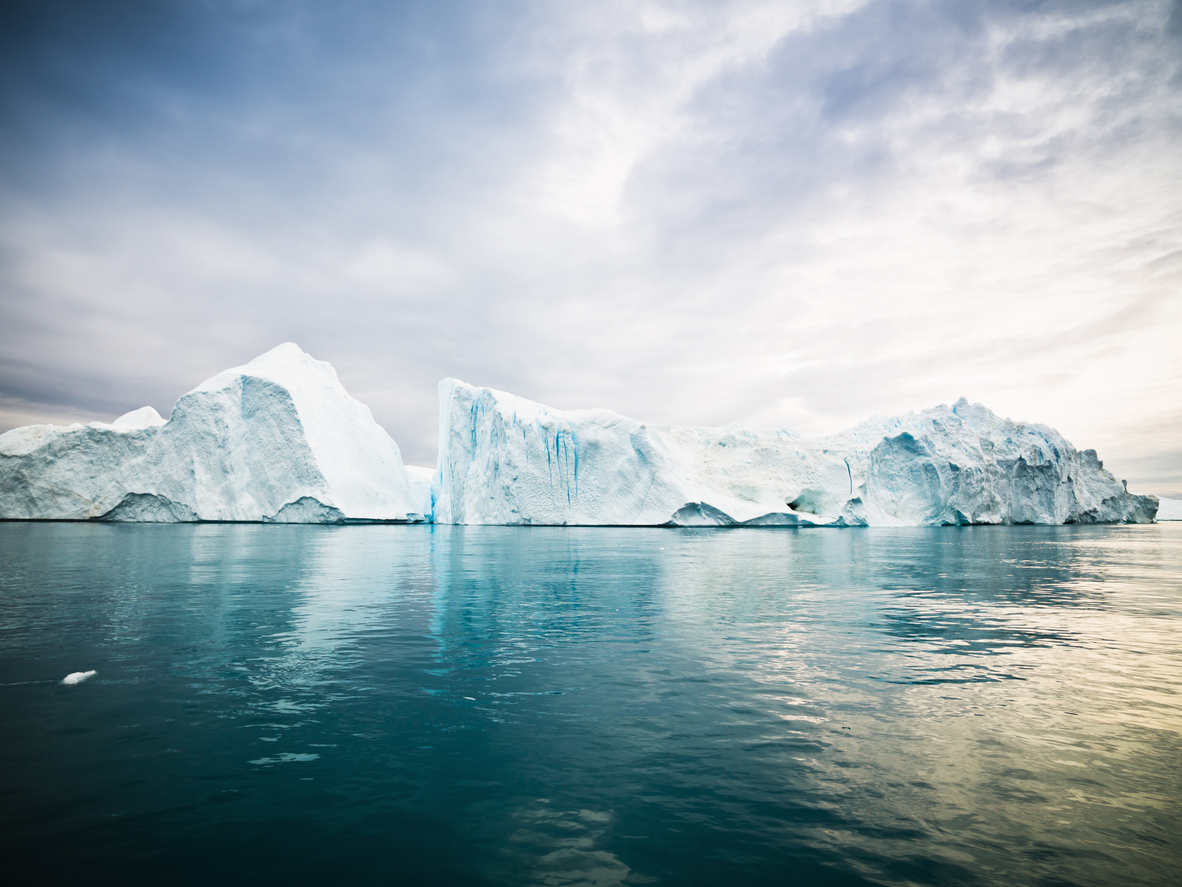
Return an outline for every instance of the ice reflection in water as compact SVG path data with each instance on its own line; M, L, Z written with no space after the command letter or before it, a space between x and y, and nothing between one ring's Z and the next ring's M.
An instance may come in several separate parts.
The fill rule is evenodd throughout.
M840 532L383 527L121 526L0 525L0 778L3 848L15 867L54 855L80 870L125 881L234 879L482 884L801 883L1168 883L1182 864L1179 667L1182 663L1182 527L991 528ZM94 680L65 692L55 681L78 668L98 668Z
M540 799L536 806L512 811L511 821L516 828L509 837L503 853L511 860L503 873L493 864L486 873L493 877L509 873L511 882L543 885L547 887L613 887L617 885L647 883L655 880L632 872L615 854L599 848L601 842L609 833L614 818L610 812L587 810L556 810L551 808L547 799ZM525 872L514 858L529 860Z

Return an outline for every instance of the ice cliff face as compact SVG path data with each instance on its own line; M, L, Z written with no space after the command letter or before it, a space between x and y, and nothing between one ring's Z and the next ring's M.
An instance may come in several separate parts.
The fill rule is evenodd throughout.
M347 395L331 365L313 359L292 344L283 344L246 365L219 373L179 399L167 423L149 407L127 414L109 425L29 426L0 435L0 517L44 519L102 518L111 520L329 522L348 520L423 520L396 443L374 421L367 407Z
M446 379L440 386L440 456L433 494L435 522L472 524L854 526L1150 521L1158 503L1151 497L1131 495L1101 464L1092 450L1078 452L1052 428L1004 421L983 407L965 402L896 418L871 421L832 437L803 439L787 432L728 427L719 429L647 425L605 410L559 411L501 392Z
M406 469L413 503L415 511L429 517L433 512L432 489L435 475L435 471L429 468L407 465Z

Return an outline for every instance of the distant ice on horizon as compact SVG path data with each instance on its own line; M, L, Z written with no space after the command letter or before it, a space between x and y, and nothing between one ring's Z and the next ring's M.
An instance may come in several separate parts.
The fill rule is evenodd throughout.
M1158 511L1156 517L1156 521L1182 521L1182 499L1175 499L1163 497L1158 497L1159 501Z

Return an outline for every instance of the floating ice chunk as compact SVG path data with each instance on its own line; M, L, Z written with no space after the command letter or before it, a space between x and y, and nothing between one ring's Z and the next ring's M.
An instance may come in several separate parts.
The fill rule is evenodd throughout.
M64 685L75 685L84 681L94 676L97 672L93 670L82 672L75 672L68 675L60 682Z
M275 756L261 758L249 761L250 764L258 766L280 763L301 762L306 762L316 760L321 756L319 754L311 753L282 753Z

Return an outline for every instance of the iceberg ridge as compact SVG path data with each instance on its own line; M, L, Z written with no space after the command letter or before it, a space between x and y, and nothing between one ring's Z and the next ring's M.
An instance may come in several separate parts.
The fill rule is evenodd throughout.
M894 418L871 420L838 435L808 439L786 431L648 425L605 410L558 411L513 395L448 379L440 384L440 456L433 492L436 523L484 524L735 526L891 526L1152 521L1157 499L1132 494L1103 467L1093 450L1078 451L1048 426L1012 422L967 401Z

